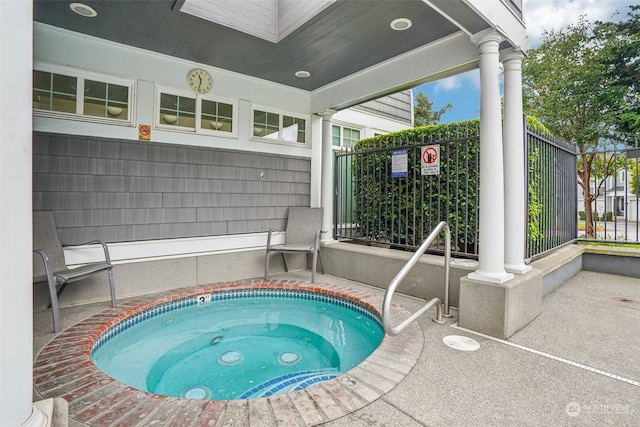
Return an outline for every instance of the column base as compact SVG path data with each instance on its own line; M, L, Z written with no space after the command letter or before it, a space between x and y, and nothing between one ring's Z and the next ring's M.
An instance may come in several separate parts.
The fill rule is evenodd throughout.
M459 327L468 329L503 339L508 338L521 329L534 319L541 313L542 305L542 298L543 276L541 270L533 270L526 274L517 276L505 284L473 279L474 272L460 279Z
M35 402L32 407L32 411L29 417L25 422L21 424L21 427L52 427L53 411L53 399L48 399L40 402Z
M478 270L469 274L468 277L471 280L480 282L484 282L500 284L504 283L514 278L514 275L505 271L501 272L489 272Z
M68 412L68 405L67 401L61 398L53 398L35 402L33 403L31 416L19 427L68 427L69 423Z
M509 273L520 275L524 274L532 270L532 267L523 263L519 264L505 264L505 270Z

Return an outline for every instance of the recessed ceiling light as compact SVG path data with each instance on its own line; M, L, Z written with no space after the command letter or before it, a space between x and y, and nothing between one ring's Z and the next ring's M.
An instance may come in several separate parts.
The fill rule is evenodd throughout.
M295 76L301 78L307 78L311 76L310 72L304 70L300 70L295 72Z
M92 7L82 3L71 3L69 6L71 10L80 15L84 17L93 17L97 16L97 11L93 8Z
M397 31L401 31L409 29L412 25L412 21L410 19L406 18L398 18L393 20L390 24L391 28Z

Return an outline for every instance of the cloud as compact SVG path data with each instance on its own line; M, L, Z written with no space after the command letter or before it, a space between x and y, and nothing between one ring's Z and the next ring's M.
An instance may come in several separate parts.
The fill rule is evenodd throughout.
M535 46L539 44L542 33L546 30L558 30L578 21L579 16L584 15L588 21L606 21L624 19L629 11L628 6L633 1L627 0L523 0L523 7L529 46ZM620 14L615 15L616 11Z
M439 80L433 84L433 88L434 92L443 92L460 90L464 87L468 87L470 86L474 89L478 89L480 85L479 73L478 70L474 70L460 74Z

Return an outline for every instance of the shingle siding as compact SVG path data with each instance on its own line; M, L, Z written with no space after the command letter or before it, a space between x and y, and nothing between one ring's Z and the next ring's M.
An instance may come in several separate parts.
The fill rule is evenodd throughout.
M33 142L33 210L54 210L62 243L70 244L99 239L110 242L223 235L266 231L271 228L283 228L288 206L310 206L310 159L194 147L92 137L83 137L35 132Z
M387 96L355 106L354 109L382 116L404 122L410 125L413 123L411 102L412 102L411 90L408 90Z

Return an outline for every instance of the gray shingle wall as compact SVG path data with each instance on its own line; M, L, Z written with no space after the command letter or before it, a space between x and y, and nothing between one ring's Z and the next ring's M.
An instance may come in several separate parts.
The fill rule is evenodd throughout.
M114 139L53 134L36 132L33 139L33 210L53 210L63 245L98 239L110 242L225 235L266 231L271 228L283 229L287 206L310 206L310 159L283 157L263 154Z
M406 122L408 125L412 124L412 112L411 105L412 99L410 90L406 90L401 92L360 104L352 108L359 110Z

